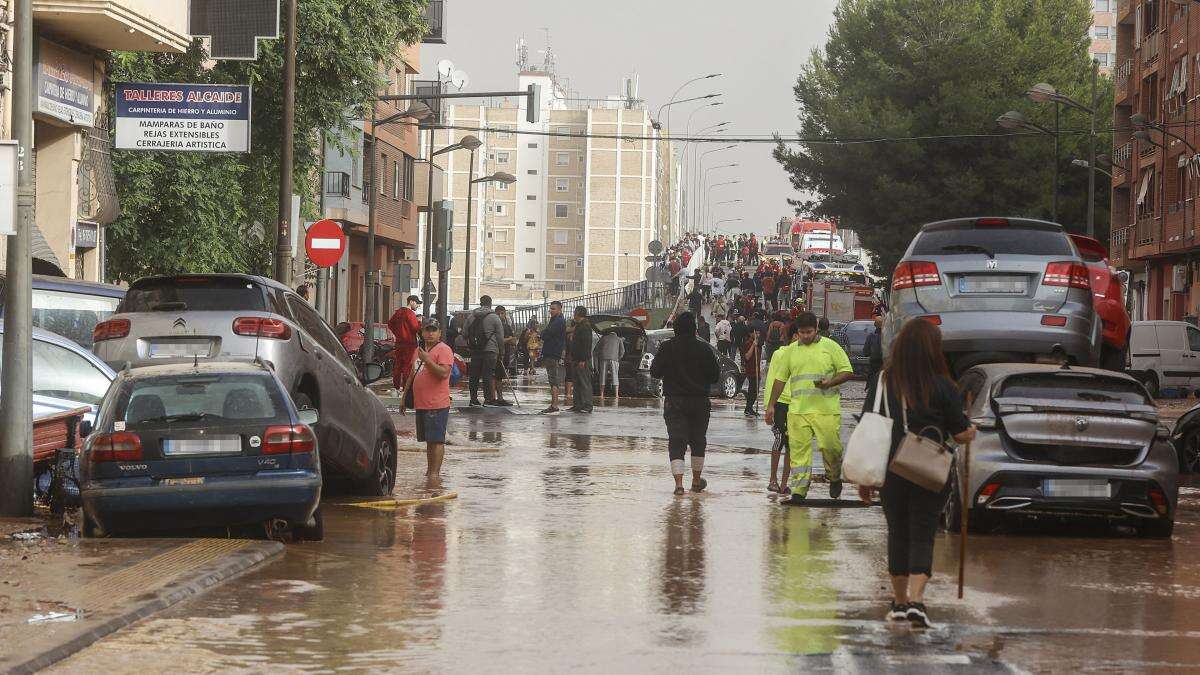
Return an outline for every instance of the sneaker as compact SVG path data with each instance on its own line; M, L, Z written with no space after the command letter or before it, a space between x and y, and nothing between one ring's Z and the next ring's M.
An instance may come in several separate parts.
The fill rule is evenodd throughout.
M908 620L913 628L924 629L931 628L932 625L930 621L924 603L914 603L907 604L906 615Z
M839 499L842 492L843 485L841 481L831 481L829 489L830 497L835 500Z
M908 609L908 604L898 604L892 600L889 610L886 615L886 620L896 622L904 622L908 621L907 611Z
M477 400L471 400L469 403L469 407L475 408L478 407L483 407L483 403L482 403Z
M541 411L539 414L546 415L550 415L559 413L561 411L557 407L551 406Z
M483 404L484 407L499 407L501 404L494 400L485 400Z

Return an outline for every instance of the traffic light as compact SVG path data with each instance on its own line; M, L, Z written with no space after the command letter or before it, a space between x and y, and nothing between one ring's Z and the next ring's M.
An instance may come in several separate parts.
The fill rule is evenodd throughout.
M527 122L533 124L539 122L540 104L540 96L541 86L537 84L529 84L527 89L528 93L527 110Z
M452 239L453 205L452 200L442 200L435 205L433 226L433 259L439 271L449 270L452 265Z
M395 292L402 294L402 300L410 293L413 286L413 265L409 263L396 263L393 274L393 284Z

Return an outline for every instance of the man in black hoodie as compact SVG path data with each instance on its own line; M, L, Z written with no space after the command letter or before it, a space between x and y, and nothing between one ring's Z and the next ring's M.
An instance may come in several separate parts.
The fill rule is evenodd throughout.
M719 380L720 369L713 350L696 337L696 320L692 312L684 312L676 316L673 324L675 337L664 341L659 347L651 366L651 375L663 381L664 403L664 417L668 432L671 469L675 483L675 495L683 495L684 456L687 448L691 447L692 479L691 489L695 492L702 492L708 484L702 477L707 433L711 410L709 388Z

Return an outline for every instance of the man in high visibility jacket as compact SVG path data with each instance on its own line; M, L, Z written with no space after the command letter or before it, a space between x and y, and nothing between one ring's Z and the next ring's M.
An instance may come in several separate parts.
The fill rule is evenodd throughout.
M847 355L834 340L819 336L817 316L807 311L796 319L799 340L791 346L787 358L781 362L771 386L771 394L766 410L767 425L774 425L775 406L786 385L791 398L788 408L788 430L791 473L789 484L791 495L788 504L801 503L807 495L811 481L812 463L812 442L815 437L823 458L832 498L840 498L842 447L840 437L841 415L839 386L852 378L853 371Z

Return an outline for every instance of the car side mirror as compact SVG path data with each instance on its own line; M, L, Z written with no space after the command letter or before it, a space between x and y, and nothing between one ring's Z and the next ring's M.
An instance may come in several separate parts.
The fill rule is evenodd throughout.
M306 408L298 411L298 419L300 423L310 427L315 425L319 422L320 416L318 409Z
M367 363L362 366L362 377L364 384L370 384L383 378L384 374L384 370L381 364L375 363Z
M91 434L93 430L93 423L89 420L81 420L78 426L78 434L80 438L85 438Z

